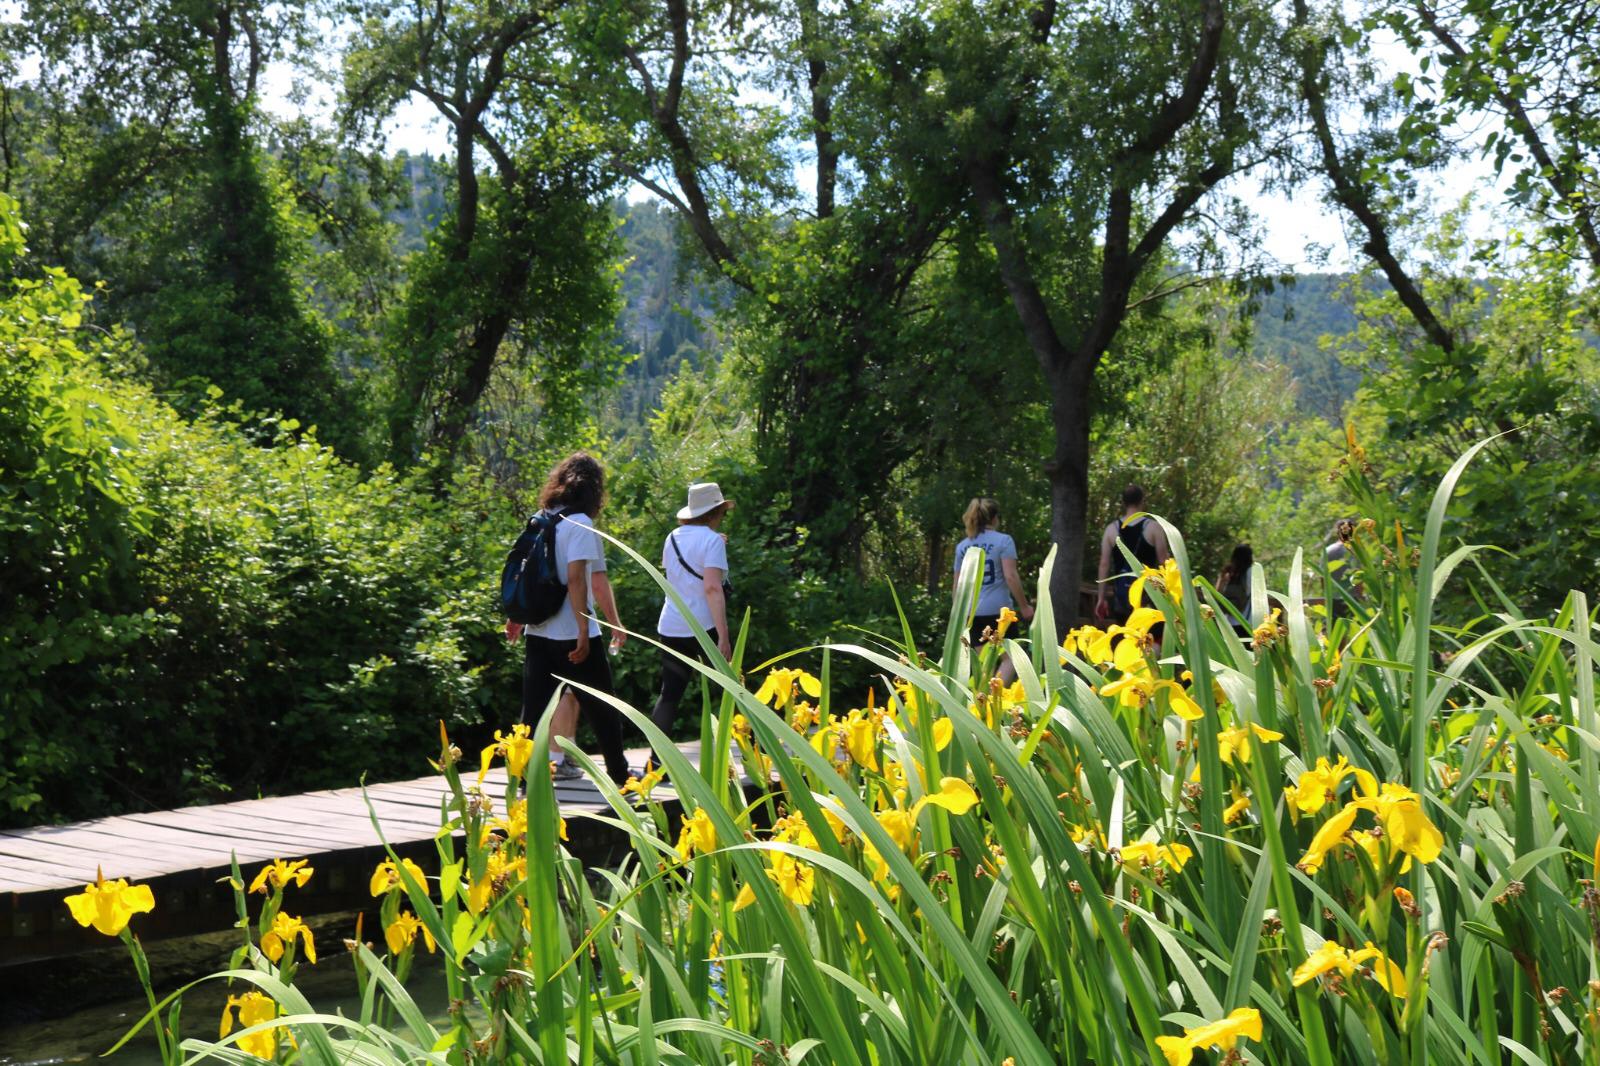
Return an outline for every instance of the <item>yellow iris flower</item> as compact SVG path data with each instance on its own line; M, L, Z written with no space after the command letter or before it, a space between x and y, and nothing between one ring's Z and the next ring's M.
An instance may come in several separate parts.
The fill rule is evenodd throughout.
M409 912L402 911L385 929L385 937L391 954L397 955L407 946L414 942L418 933L422 934L427 950L431 953L436 952L436 942L426 926L414 915Z
M957 815L966 814L978 801L977 794L969 783L959 778L948 776L941 779L939 790L925 795L908 810L894 808L876 813L875 818L902 852L911 850L917 842L917 819L924 808L930 805L937 806ZM888 863L870 841L864 841L864 855L874 865L873 880L883 881L889 874Z
M271 928L261 936L261 951L273 962L279 962L298 936L304 945L306 958L315 965L317 961L313 937L310 928L300 919L280 912L275 915Z
M1220 761L1231 765L1236 755L1241 763L1248 763L1251 755L1251 733L1256 740L1268 743L1279 741L1283 738L1283 734L1265 728L1252 722L1248 728L1241 727L1218 731L1218 748Z
M477 779L480 787L495 756L501 756L505 758L508 775L519 778L523 777L534 750L530 727L522 723L516 723L509 734L496 730L493 743L482 749L480 760L480 771Z
M297 860L290 862L275 858L271 863L261 869L248 888L250 893L263 893L285 887L292 882L301 888L308 882L314 871L308 864L308 860Z
M877 715L872 712L855 709L848 714L844 723L845 746L852 759L858 764L869 770L877 771L879 767L876 755L876 742L881 729L881 723Z
M1303 814L1313 814L1320 810L1325 804L1334 800L1342 780L1356 772L1342 754L1331 766L1325 757L1319 757L1314 768L1303 772L1294 785L1285 790L1292 806Z
M651 764L647 761L644 775L642 779L630 775L620 790L622 794L635 793L642 799L648 801L653 791L665 776L664 768L652 769Z
M1353 976L1362 965L1370 963L1371 977L1395 998L1406 998L1407 992L1404 971L1369 941L1360 950L1350 951L1332 940L1326 941L1301 964L1296 967L1292 979L1293 986L1299 987L1326 974L1336 972L1346 978Z
M787 706L795 697L796 689L815 699L821 696L821 681L803 669L775 668L768 673L756 695L757 699L771 707Z
M1365 795L1352 801L1351 806L1372 812L1385 830L1384 839L1401 852L1424 863L1431 863L1437 860L1442 850L1443 836L1439 829L1428 819L1415 792L1400 784L1384 783L1380 788L1370 774L1357 770L1358 789Z
M98 869L96 882L84 886L84 892L66 898L65 902L72 916L83 927L92 927L106 936L118 936L127 925L133 914L152 911L154 907L153 893L148 885L130 885L126 879L117 879L107 882Z
M495 890L497 883L503 888L508 885L520 881L526 877L526 859L508 860L503 852L496 850L489 855L483 876L471 882L467 891L468 909L475 915L483 912Z
M1183 844L1173 843L1163 845L1158 842L1142 841L1124 845L1119 851L1120 860L1124 868L1139 870L1145 867L1163 864L1179 873L1193 855L1192 850Z
M1325 862L1327 853L1343 843L1354 822L1358 809L1352 805L1348 805L1339 812L1331 817L1319 827L1298 866L1306 872L1314 875Z
M772 863L769 875L786 897L797 906L809 906L813 898L815 886L815 872L812 866L784 853L777 853L772 856Z
M819 711L815 705L807 701L797 701L791 709L789 723L798 733L805 734L817 723Z
M1089 649L1100 647L1101 641L1106 638L1106 634L1095 626L1086 625L1068 631L1062 640L1062 648L1068 654L1081 654L1091 662L1095 661Z
M381 896L390 891L404 888L404 882L394 862L387 859L377 864L369 883L370 893L373 897ZM425 888L427 883L422 870L415 862L404 858L399 861L401 866L414 877L417 883Z
M697 808L693 814L683 819L676 848L681 861L687 861L696 852L706 854L714 851L718 845L715 828L705 808Z
M235 1010L239 1028L246 1029L278 1017L280 1012L276 1001L258 991L251 991L239 996L229 996L223 1010L218 1037L225 1037L233 1030ZM294 1039L285 1026L275 1026L237 1039L237 1046L247 1053L268 1061L274 1060L277 1055L280 1031L285 1034L290 1044L294 1045Z
M1019 620L1019 616L1009 607L1003 607L999 614L996 629L996 640L1003 640L1009 628Z
M1223 1019L1192 1028L1186 1028L1182 1037L1166 1036L1158 1037L1156 1042L1170 1066L1189 1066L1197 1049L1214 1047L1224 1052L1232 1052L1240 1039L1261 1040L1263 1035L1262 1018L1255 1008L1238 1008Z
M1142 606L1145 584L1149 579L1154 578L1161 582L1169 602L1176 604L1181 600L1183 590L1182 577L1175 559L1168 558L1159 569L1145 568L1130 586L1128 597L1130 606L1137 610Z
M1361 842L1376 866L1382 865L1383 857L1397 851L1424 863L1436 862L1442 850L1443 835L1425 814L1418 795L1403 785L1388 783L1379 786L1370 773L1354 769L1360 794L1319 828L1299 865L1309 873L1314 873L1323 865L1327 853L1344 842L1359 811L1371 812L1384 830L1381 840Z

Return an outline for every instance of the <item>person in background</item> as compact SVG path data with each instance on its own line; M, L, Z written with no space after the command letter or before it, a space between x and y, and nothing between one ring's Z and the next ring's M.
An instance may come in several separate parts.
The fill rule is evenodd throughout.
M718 531L723 520L733 508L733 501L725 499L717 483L708 482L689 485L686 505L676 513L678 526L666 536L662 551L662 571L697 623L706 631L725 660L732 656L725 587L728 568L726 537ZM669 735L680 704L693 673L692 667L677 656L705 662L707 657L692 628L671 597L664 597L657 628L662 644L660 693L650 715L654 724Z
M1325 569L1333 587L1329 589L1331 618L1347 617L1351 613L1349 600L1359 596L1359 589L1351 579L1351 569L1355 564L1351 547L1356 525L1354 519L1342 518L1335 522L1328 536L1324 552Z
M1117 547L1119 542L1127 548L1142 568L1158 568L1172 555L1165 531L1153 517L1144 511L1145 493L1139 485L1129 484L1122 492L1123 517L1108 525L1103 533L1098 571L1098 589L1095 610L1096 620L1124 624L1133 610L1128 595L1137 574Z
M1250 602L1249 573L1253 565L1253 550L1249 544L1238 544L1234 548L1217 581L1217 589L1228 602L1237 610L1244 621L1230 618L1229 622L1237 633L1244 633L1250 620Z
M998 632L1001 611L1013 607L1024 624L1032 622L1034 609L1028 598L1018 570L1016 547L1013 538L999 530L1001 512L997 501L986 496L972 499L962 517L967 536L957 544L954 554L954 568L959 596L959 577L964 557L969 549L978 548L984 551L984 566L977 605L969 631L969 643L974 650L980 647L986 630L993 629ZM1015 679L1015 671L1008 656L1002 659L999 675L1007 684Z
M525 626L507 622L507 639L525 638L521 721L534 727L565 680L609 694L613 691L611 669L594 612L597 602L614 628L612 651L619 649L625 639L606 572L601 539L594 533L593 523L604 503L604 472L597 460L580 451L553 467L540 493L540 508L562 515L555 528L555 552L558 571L566 575L567 597L558 611L543 623ZM607 774L620 785L630 774L622 741L622 720L614 708L588 694L565 690L551 725L552 753L556 780L573 780L582 775L553 741L575 735L580 708L587 712L599 740Z

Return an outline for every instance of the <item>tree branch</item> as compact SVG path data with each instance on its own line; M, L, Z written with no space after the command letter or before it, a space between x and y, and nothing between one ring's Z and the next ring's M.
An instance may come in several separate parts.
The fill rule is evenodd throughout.
M1571 171L1556 164L1522 101L1490 74L1487 78L1493 95L1507 115L1509 124L1521 139L1561 201L1572 205L1572 217L1593 266L1600 269L1600 236L1582 190ZM1421 20L1437 40L1458 60L1470 60L1469 53L1427 5L1419 0L1416 9Z
M1324 41L1303 44L1300 50L1301 92L1306 103L1334 200L1354 217L1368 235L1362 249L1382 270L1391 287L1431 343L1448 352L1455 350L1455 338L1439 319L1417 285L1394 254L1389 238L1388 225L1374 205L1373 191L1368 184L1353 176L1342 159L1329 122L1323 82L1325 74ZM1309 13L1306 0L1293 0L1296 25L1303 31L1309 29Z
M1223 0L1205 0L1199 46L1187 72L1179 95L1166 101L1159 110L1146 133L1128 146L1122 154L1124 159L1155 154L1170 144L1180 130L1194 118L1211 84L1218 62L1225 24Z

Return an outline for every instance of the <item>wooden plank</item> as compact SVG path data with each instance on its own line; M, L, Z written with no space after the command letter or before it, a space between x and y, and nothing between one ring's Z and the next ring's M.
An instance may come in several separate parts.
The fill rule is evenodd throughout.
M177 829L125 816L111 819L102 819L69 827L70 833L53 838L70 845L80 832L91 832L100 836L129 841L139 852L150 852L153 847L162 855L174 848L210 855L218 852L225 854L241 846L248 848L265 846L267 842L254 835L219 828L204 834ZM120 854L129 850L119 845L107 845Z
M27 893L50 890L69 890L80 888L86 882L77 880L67 875L57 866L11 856L0 856L0 892Z
M233 804L217 813L206 812L195 815L204 820L221 817L233 826L259 826L267 832L285 832L291 836L309 836L317 839L364 840L371 835L371 824L364 814L359 818L327 812L307 812L306 808L284 802L282 797L277 800L261 800L259 807L244 808Z
M227 805L229 815L237 819L249 818L277 822L291 822L305 829L312 829L331 844L350 846L366 846L373 843L371 826L364 813L359 817L343 815L338 813L314 808L308 809L296 805L297 797L279 797L272 799L256 800Z
M32 853L54 861L73 860L105 867L107 877L131 876L123 871L136 868L145 872L140 876L151 876L150 871L165 873L194 868L205 869L229 864L227 849L174 845L166 842L144 841L87 830L76 830L69 836L58 833L51 839L19 839L0 834L0 847L23 854Z
M308 825L326 826L345 835L354 834L358 839L370 843L378 843L377 834L366 811L354 812L341 802L320 799L309 796L281 798L273 810L280 816L294 816ZM403 835L409 838L432 835L438 828L437 818L420 808L391 807L386 805L376 808L377 817L386 835Z
M99 869L109 866L105 876L137 879L158 876L172 871L172 864L146 856L110 856L98 851L63 847L38 843L25 850L13 842L0 842L0 854L26 859L58 869L75 883L85 883L95 880Z
M253 833L264 843L269 842L283 847L285 859L295 857L286 853L296 849L321 848L327 839L317 834L314 828L303 827L297 822L277 821L259 817L237 815L220 809L214 815L206 816L176 811L169 811L127 816L132 820L205 835L221 832L231 837L245 833Z

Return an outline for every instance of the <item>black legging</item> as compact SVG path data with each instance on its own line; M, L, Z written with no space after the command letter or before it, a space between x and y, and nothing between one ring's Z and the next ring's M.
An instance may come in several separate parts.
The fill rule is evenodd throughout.
M558 677L577 682L608 694L615 691L604 638L590 638L589 653L582 664L572 664L566 656L576 647L576 640L553 640L536 636L527 638L523 672L523 700L521 720L532 727L541 720L560 684ZM620 784L630 775L624 747L621 715L611 705L584 692L577 692L581 716L594 727L608 775Z
M660 635L660 643L665 646L661 653L661 691L651 713L652 722L670 737L672 727L677 715L678 707L690 681L698 672L671 652L675 652L703 663L709 661L696 637L675 637ZM718 639L718 631L714 628L709 631L709 638L714 645Z

